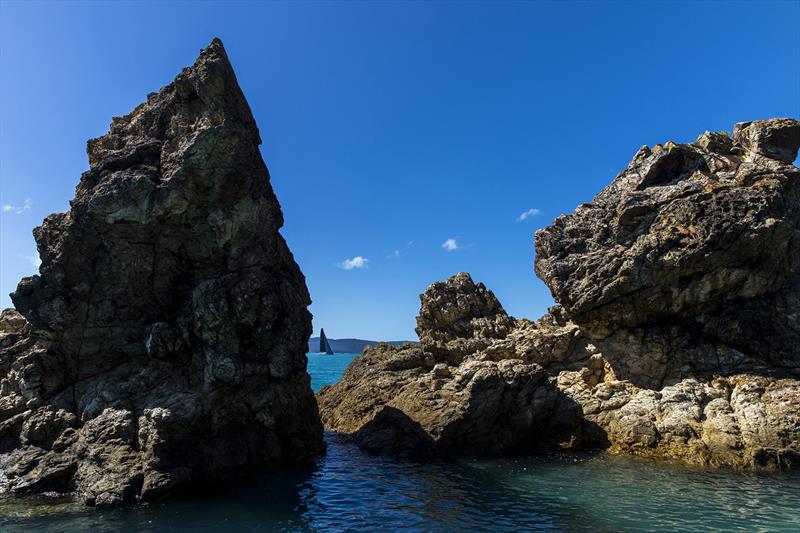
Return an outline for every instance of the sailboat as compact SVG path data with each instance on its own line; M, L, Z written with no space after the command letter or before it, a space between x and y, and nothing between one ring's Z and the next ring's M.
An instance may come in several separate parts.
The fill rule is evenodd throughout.
M324 353L328 355L333 355L334 352L324 332L324 328L321 328L320 337L320 345L319 352Z

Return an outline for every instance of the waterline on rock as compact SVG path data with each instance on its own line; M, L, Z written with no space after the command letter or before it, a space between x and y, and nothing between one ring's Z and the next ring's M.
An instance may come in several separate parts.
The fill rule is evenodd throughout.
M226 493L202 498L112 509L92 509L61 499L3 497L0 501L0 529L5 533L103 531L195 532L376 530L473 531L657 531L799 531L800 514L794 502L800 490L800 472L772 474L694 468L630 457L580 453L523 458L438 460L427 462L369 455L335 434L327 433L328 453L310 465L283 469ZM316 389L338 379L354 354L323 356L309 354L309 369Z
M368 455L331 433L327 434L328 453L311 466L283 469L250 485L219 496L114 509L88 509L59 502L46 505L39 499L13 505L3 502L0 530L14 533L33 530L50 532L101 531L308 531L402 529L433 531L506 531L516 529L532 531L714 531L725 530L772 531L798 531L800 519L794 500L800 488L800 475L794 472L775 475L691 468L605 454L570 454L523 458L439 460L428 463Z

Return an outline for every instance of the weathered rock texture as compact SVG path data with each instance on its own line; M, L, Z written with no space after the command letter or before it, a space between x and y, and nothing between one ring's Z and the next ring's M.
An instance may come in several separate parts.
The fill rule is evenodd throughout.
M12 297L18 311L4 310L0 323L0 466L4 474L3 489L19 494L50 491L75 492L88 504L104 505L152 499L205 483L231 479L253 468L306 459L322 449L322 428L306 370L305 347L311 332L308 294L303 276L279 232L284 220L258 147L261 142L257 128L220 40L215 40L200 55L195 64L127 116L113 119L108 135L88 142L90 170L83 173L69 212L50 215L34 232L42 262L39 275L23 279Z
M462 273L443 283L434 283L422 297L422 308L418 319L419 346L407 345L400 347L383 344L365 349L364 354L352 363L339 383L319 392L320 411L327 426L336 431L351 434L363 448L380 452L432 455L467 453L477 455L507 454L524 449L536 434L549 410L544 408L533 410L532 405L552 406L555 396L541 367L517 359L493 360L489 357L477 356L510 333L515 321L507 315L492 293L481 284L475 285L469 275Z
M736 124L734 136L707 132L690 145L670 143L640 150L626 169L591 201L536 234L536 273L546 282L559 304L536 322L508 317L492 293L463 273L431 286L421 298L418 348L377 347L353 362L340 383L318 394L324 423L332 429L351 435L363 447L377 451L435 454L525 453L553 449L607 448L614 452L670 457L692 463L736 467L790 468L800 466L800 171L792 165L800 142L800 123L787 118Z

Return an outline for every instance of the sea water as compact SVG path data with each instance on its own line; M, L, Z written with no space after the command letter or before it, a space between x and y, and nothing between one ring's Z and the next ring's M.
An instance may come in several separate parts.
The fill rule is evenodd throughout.
M428 463L370 456L333 435L327 435L328 453L311 465L284 469L228 492L195 499L113 509L87 509L75 503L44 498L0 499L0 532L153 531L209 532L286 531L566 531L685 531L800 532L800 473L753 473L686 467L647 460L603 454L567 454L526 458L438 460ZM309 368L315 389L336 381L354 355L341 353L333 356L309 354Z
M308 371L311 377L311 383L312 389L316 392L320 390L324 385L332 385L339 380L347 367L357 354L335 354L331 355L311 353L307 355L308 361Z

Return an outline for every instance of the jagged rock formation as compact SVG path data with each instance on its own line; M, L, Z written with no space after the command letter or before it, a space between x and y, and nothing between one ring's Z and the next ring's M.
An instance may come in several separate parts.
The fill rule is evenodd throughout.
M554 388L547 386L547 375L540 367L515 359L495 361L485 357L472 357L474 352L480 353L513 327L514 319L508 316L492 293L481 284L474 284L469 275L462 273L442 283L435 283L421 296L422 304L417 330L421 341L419 347L409 344L400 347L384 344L369 348L348 367L341 381L332 387L326 386L318 394L321 415L327 426L336 431L349 434L365 449L381 452L422 455L460 454L491 455L511 453L524 448L540 428L548 410L531 411L532 403L552 405L556 398Z
M322 428L306 370L305 346L311 333L310 300L303 276L279 232L284 220L258 147L262 140L221 42L215 39L200 55L196 63L127 116L114 118L108 134L88 142L90 169L82 175L69 212L50 215L34 232L42 262L39 275L23 279L12 298L18 311L4 310L0 323L0 463L3 489L16 494L75 491L87 504L104 505L150 500L205 483L227 480L258 467L306 459L323 449Z
M559 217L551 226L536 233L536 271L572 319L593 339L619 340L619 352L637 338L659 353L654 359L660 369L633 378L654 386L665 379L698 372L758 368L763 372L797 368L800 331L796 322L800 305L800 210L799 170L790 164L760 155L774 150L752 139L794 140L794 155L800 138L800 125L795 121L779 119L737 125L735 139L707 132L691 145L671 144L641 149L626 169L590 203L580 206L573 215Z
M462 273L425 291L418 325L420 348L400 350L383 345L353 362L340 383L319 393L322 418L329 428L351 435L362 446L377 451L444 454L531 452L550 449L607 448L614 452L671 457L692 463L739 467L788 468L800 465L800 171L792 165L800 142L800 123L786 118L737 124L733 136L705 132L693 144L643 147L620 175L592 201L536 233L536 273L547 283L559 305L535 322L510 318L491 293ZM475 367L494 369L498 376L487 394L484 376Z

